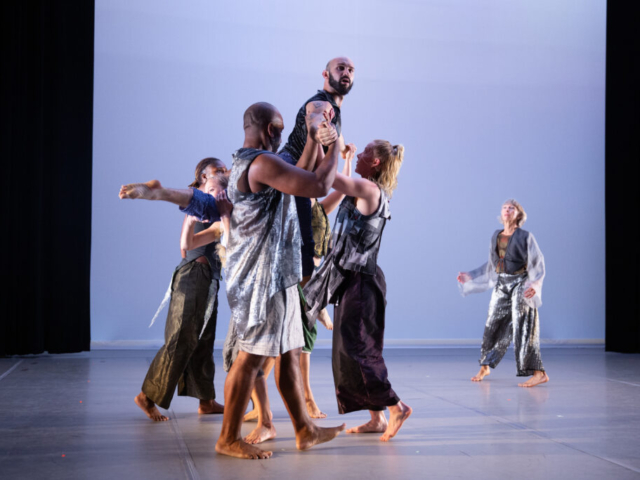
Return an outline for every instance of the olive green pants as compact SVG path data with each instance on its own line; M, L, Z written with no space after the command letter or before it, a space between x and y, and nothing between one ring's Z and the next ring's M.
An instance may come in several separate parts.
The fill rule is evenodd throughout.
M216 284L214 306L212 313L205 330L200 336L204 324L211 281L211 273L209 265L193 261L176 270L172 284L171 299L165 327L165 343L156 355L150 366L141 390L151 401L168 410L177 385L178 395L194 397L203 400L215 400L213 350L217 316L219 280L213 280Z

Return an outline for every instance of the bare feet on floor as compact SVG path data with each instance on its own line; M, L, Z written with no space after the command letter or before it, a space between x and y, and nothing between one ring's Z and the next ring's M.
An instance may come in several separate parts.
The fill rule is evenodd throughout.
M264 425L259 425L248 435L243 440L248 444L258 444L272 439L276 437L276 430L273 424L271 424L268 426Z
M224 406L218 403L214 400L201 400L198 410L198 414L220 414L224 413Z
M545 371L535 371L533 376L530 379L523 383L519 383L518 386L527 388L536 386L548 382L549 378Z
M339 433L345 429L346 425L344 423L338 427L326 428L322 428L314 425L312 429L304 429L296 433L296 447L300 450L306 450L316 445L333 440Z
M390 412L389 424L383 435L380 437L380 441L387 442L396 435L404 423L412 413L412 408L400 401L394 407L388 407Z
M217 453L238 458L251 459L269 459L272 455L272 451L266 451L248 444L241 439L239 439L229 443L224 443L220 438L214 447Z
M326 418L327 414L321 411L313 399L310 400L306 400L306 405L307 411L310 417L316 419Z
M346 433L381 433L386 431L388 424L385 415L380 415L375 418L373 418L368 422L362 425L348 429Z
M169 418L161 414L157 408L154 402L149 399L142 391L139 395L134 398L135 402L142 411L152 420L156 422L161 422L169 420Z
M481 365L480 370L477 375L471 378L471 380L475 382L479 382L483 380L484 377L489 375L490 373L490 367L487 365Z

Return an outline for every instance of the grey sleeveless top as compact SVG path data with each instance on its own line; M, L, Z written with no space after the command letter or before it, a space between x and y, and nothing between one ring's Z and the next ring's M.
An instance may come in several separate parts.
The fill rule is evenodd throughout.
M376 274L377 259L383 231L387 220L391 218L388 195L380 188L380 199L378 208L374 213L365 216L356 207L354 197L345 197L340 206L333 231L331 250L325 261L304 287L307 312L309 322L314 322L317 313L331 303L335 303L337 299L336 294L346 277L346 270L372 275Z
M298 218L294 198L270 187L258 193L243 193L237 187L238 181L256 157L262 154L272 154L272 152L254 149L243 148L233 153L233 161L228 190L228 196L233 206L230 222L230 233L227 248L227 293L229 305L239 338L243 338L246 330L264 322L267 316L267 302L274 294L298 283L302 279L301 260L301 241Z

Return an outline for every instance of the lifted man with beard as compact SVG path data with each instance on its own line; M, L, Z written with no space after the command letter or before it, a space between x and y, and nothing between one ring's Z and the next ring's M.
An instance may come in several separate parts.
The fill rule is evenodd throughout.
M320 114L328 108L327 102L331 105L333 112L332 122L339 136L337 146L343 158L352 157L356 149L355 145L351 144L346 145L341 131L341 110L342 102L353 86L355 68L352 60L346 57L337 57L328 62L322 74L324 81L323 89L304 102L297 114L294 128L279 155L286 162L308 171L314 171L317 165L321 163L329 148L318 145L317 151L312 155L302 155L307 143L308 133L305 119L307 114ZM296 196L296 204L303 243L301 248L303 279L300 285L304 287L312 275L314 268L314 242L312 224L312 203L310 198ZM327 417L316 404L310 385L310 355L313 350L317 334L316 326L309 328L303 319L305 342L301 357L301 369L304 382L305 397L308 413L313 418L322 418ZM268 375L268 367L264 374Z

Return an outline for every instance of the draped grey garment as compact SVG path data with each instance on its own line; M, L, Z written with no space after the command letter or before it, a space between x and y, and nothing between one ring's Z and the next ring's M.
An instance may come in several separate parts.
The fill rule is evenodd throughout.
M237 188L238 181L257 156L264 154L275 155L265 150L242 148L233 153L233 161L228 190L228 196L233 206L227 250L227 295L232 317L238 338L242 339L246 330L264 322L267 317L267 302L274 294L298 283L302 279L301 262L301 239L294 197L283 193L270 187L258 193L242 192Z
M357 210L354 197L345 197L340 205L332 235L330 251L321 267L314 274L303 290L307 304L307 311L308 323L313 324L318 313L329 304L336 304L338 288L345 282L345 270L372 275L376 274L377 268L377 258L383 231L387 220L391 218L388 195L381 188L379 205L376 211L369 215L364 215Z

